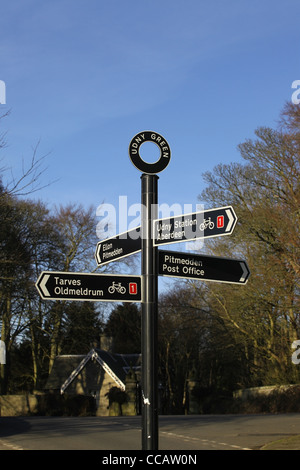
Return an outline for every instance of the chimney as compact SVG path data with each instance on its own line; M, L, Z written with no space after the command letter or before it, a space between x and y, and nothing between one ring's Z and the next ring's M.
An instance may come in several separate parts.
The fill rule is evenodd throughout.
M102 335L100 335L100 349L111 353L113 352L113 337L107 336L104 334Z

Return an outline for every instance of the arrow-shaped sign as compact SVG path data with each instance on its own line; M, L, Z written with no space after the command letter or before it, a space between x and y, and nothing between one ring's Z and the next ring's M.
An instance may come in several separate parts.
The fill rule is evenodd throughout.
M45 272L44 276L42 276L39 286L40 287L39 291L45 296L43 297L51 297L51 295L48 290L46 286L47 283L50 277L50 274L46 274Z
M141 276L112 275L64 272L42 272L36 283L36 287L41 297L45 300L63 300L86 301L108 301L131 302L141 302Z
M233 231L237 221L237 217L232 207L230 206L223 207L190 214L184 214L168 218L155 220L153 225L153 231L154 245L175 243L202 238L208 238L226 235L230 235Z
M158 269L160 275L161 275L211 281L231 283L242 284L246 284L250 275L250 272L248 267L246 261L233 259L210 256L186 253L159 250L158 253L159 258Z
M126 256L139 252L141 249L141 238L140 233L141 227L139 226L127 232L120 234L108 239L103 240L97 243L95 258L98 265L103 265L112 261L118 260Z

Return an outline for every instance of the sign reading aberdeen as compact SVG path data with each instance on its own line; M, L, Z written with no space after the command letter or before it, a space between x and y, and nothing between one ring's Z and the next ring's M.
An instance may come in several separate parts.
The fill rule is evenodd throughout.
M108 301L131 302L141 302L141 276L111 275L64 272L42 272L36 283L36 287L41 297L45 300L63 300L86 301Z
M164 219L154 220L153 235L154 241L154 245L176 243L184 241L193 240L206 237L206 238L226 235L230 235L233 231L237 221L237 217L231 205L226 207L223 207L190 214L185 214Z

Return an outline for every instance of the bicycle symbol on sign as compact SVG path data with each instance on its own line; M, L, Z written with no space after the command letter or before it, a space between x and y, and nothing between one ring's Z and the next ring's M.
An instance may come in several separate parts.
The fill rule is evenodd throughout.
M112 284L108 289L108 291L110 294L114 294L112 293L117 292L121 294L125 294L126 293L126 289L125 287L121 285L121 282L117 283L116 284L114 280Z
M209 219L204 219L204 220L200 225L199 227L201 231L203 231L207 228L212 229L214 228L214 223L211 219L211 217L207 218Z

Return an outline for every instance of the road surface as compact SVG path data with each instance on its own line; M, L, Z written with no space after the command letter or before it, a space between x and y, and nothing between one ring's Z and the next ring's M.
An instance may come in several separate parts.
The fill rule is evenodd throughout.
M141 417L0 417L0 450L141 450ZM284 442L281 440L294 439L295 435L300 435L300 413L272 415L208 415L186 416L159 416L159 450L255 450L273 442Z

